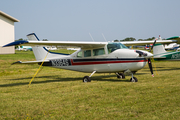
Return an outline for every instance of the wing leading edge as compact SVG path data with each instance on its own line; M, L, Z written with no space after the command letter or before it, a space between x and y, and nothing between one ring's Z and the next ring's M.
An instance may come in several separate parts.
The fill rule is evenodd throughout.
M20 41L16 41L3 46L4 47L12 46L17 45L22 45L22 44L26 46L38 46L36 45L43 46L71 46L83 48L92 48L105 47L103 46L107 44L107 42L74 42L58 41L28 41L22 40Z

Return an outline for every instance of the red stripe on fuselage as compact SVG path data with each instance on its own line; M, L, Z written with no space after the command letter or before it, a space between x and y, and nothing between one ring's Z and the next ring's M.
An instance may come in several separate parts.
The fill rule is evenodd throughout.
M146 62L149 60L126 60L112 61L100 61L86 62L73 62L73 59L71 59L71 65L87 65L100 64L107 64L120 63L128 63L141 62Z

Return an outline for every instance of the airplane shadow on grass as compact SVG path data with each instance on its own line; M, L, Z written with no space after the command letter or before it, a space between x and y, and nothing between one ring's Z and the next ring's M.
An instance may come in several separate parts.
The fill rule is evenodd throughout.
M165 67L155 67L157 68L153 67L153 71L157 70L158 71L169 71L180 70L180 67L169 67L163 66ZM149 71L149 69L144 69L144 71Z
M180 68L176 67L156 67L157 71L169 71L180 70Z
M57 75L52 75L54 76L39 76L34 78L37 79L42 79L39 81L33 80L31 84L39 84L46 83L61 82L73 81L77 81L82 80L82 77L77 77L73 78L71 77L65 78L61 78ZM119 79L115 76L117 75L102 75L98 76L94 76L94 78L92 75L91 80L94 81L103 81L118 82L130 82L129 79L130 79L129 77L124 79ZM15 83L5 84L1 84L0 87L9 87L16 86L27 85L30 83L28 82L21 82L19 83ZM28 78L29 82L32 78L33 77L26 77L26 78L10 79L11 80L16 81L25 80L27 81ZM136 75L145 74L147 73L136 73ZM42 80L43 78L47 80ZM114 78L109 78L112 77Z

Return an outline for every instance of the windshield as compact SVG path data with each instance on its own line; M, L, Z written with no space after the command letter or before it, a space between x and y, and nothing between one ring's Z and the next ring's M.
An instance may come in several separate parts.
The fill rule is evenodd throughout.
M112 43L108 43L107 47L108 51L108 53L110 53L118 49L128 49L126 46L118 42L114 42Z

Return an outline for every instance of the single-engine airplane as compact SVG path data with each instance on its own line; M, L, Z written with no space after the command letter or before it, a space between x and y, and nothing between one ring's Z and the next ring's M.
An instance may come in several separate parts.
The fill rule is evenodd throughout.
M32 46L33 51L36 59L38 61L31 61L23 62L19 61L12 64L31 64L38 63L40 66L43 61L43 66L47 66L51 67L71 70L90 73L92 74L89 76L84 76L83 81L84 82L91 82L91 81L90 77L95 73L116 73L117 77L120 78L125 78L124 72L125 73L131 73L132 77L130 80L132 82L138 82L137 78L133 76L134 73L139 70L143 68L146 64L148 61L149 67L152 75L153 77L153 72L151 63L150 58L154 55L149 52L141 50L136 50L128 49L125 45L129 46L134 45L154 44L154 41L134 41L126 42L126 41L119 43L121 42L77 42L55 41L39 41L39 40L35 33L32 33L27 35L27 36L29 40L27 41L22 40L20 41L16 41L3 46L4 47L12 46L17 45L22 45ZM60 53L50 52L44 47L46 46L66 46L77 47L82 48L71 54L72 55ZM162 41L157 41L157 43L169 43L176 42L178 41L170 40L164 40Z
M163 45L159 43L160 44L155 44L153 48L153 53L154 57L152 57L156 60L160 60L173 61L179 61L180 59L180 51L168 52L166 51L164 46Z

